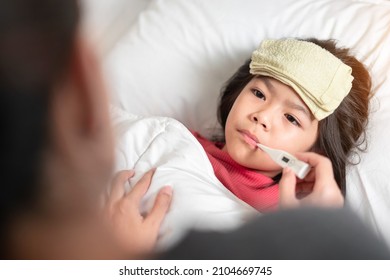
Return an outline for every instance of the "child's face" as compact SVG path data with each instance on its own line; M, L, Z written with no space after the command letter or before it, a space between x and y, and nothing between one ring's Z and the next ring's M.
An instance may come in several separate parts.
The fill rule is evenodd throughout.
M292 88L275 79L267 77L254 77L241 92L234 103L226 121L225 134L226 145L223 149L238 163L248 168L255 169L268 176L272 177L276 175L281 171L281 167L272 161L272 159L264 152L255 146L255 142L263 144L272 148L280 149L293 154L310 150L310 149L317 139L318 121L314 118L305 104Z

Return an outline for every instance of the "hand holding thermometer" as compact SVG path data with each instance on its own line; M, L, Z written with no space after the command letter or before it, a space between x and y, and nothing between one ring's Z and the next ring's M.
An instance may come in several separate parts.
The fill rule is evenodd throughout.
M257 147L264 151L278 164L282 167L287 167L287 166L291 168L297 176L298 178L302 179L309 173L310 169L310 168L309 164L299 160L292 155L284 151L270 148L261 144L257 143L256 142Z

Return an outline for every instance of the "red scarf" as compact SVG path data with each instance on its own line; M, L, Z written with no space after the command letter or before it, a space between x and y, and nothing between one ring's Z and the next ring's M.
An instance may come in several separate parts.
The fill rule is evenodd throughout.
M272 179L252 169L245 168L234 161L227 152L221 150L223 143L215 143L208 140L196 132L192 132L203 147L213 167L216 176L224 186L239 198L256 209L261 212L265 212L277 209L278 205L279 194L278 185L273 183Z

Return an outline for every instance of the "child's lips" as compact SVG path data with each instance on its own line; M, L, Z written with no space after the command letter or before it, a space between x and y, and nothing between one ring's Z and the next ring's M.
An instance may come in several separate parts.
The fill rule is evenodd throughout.
M252 146L252 147L257 148L257 146L258 140L256 136L246 131L243 131L241 132L243 136L245 142Z

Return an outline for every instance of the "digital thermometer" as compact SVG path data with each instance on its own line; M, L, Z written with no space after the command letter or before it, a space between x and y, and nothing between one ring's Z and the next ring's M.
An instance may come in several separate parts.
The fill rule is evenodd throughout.
M302 179L309 173L310 169L310 165L304 162L297 159L297 158L290 154L284 151L267 147L267 146L257 143L256 142L257 147L262 150L266 152L273 160L283 168L289 166L287 167L291 168L298 178Z

